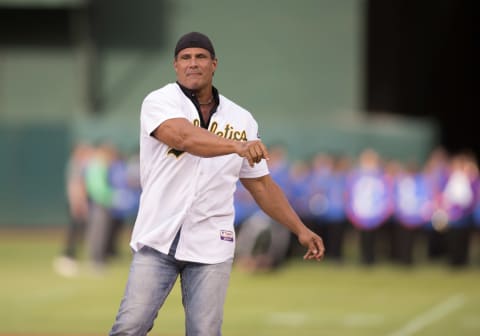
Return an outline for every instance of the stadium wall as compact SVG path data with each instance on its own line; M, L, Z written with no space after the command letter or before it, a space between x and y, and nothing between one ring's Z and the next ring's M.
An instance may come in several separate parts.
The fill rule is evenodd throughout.
M0 42L0 180L0 225L63 225L66 220L64 190L64 170L70 147L77 139L96 141L107 138L126 150L135 150L138 145L139 110L142 99L150 91L174 80L172 51L178 37L186 32L196 30L206 33L214 41L219 61L215 83L222 93L250 110L259 121L261 135L266 143L281 142L287 145L292 159L305 158L318 151L340 152L354 155L365 147L374 147L386 156L422 160L433 145L436 135L435 125L428 121L367 116L362 110L363 81L363 39L364 1L360 0L267 0L221 1L167 0L105 0L73 2L77 5L40 7L15 8L11 2L0 2L1 27ZM38 25L25 31L17 23L26 15ZM37 30L39 38L26 38Z

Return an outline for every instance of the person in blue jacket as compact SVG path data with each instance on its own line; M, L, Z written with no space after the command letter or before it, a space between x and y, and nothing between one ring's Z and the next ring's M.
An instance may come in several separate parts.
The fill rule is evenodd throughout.
M393 192L394 210L393 214L395 227L394 230L394 244L396 261L406 265L411 265L414 261L414 244L420 234L431 219L434 209L433 198L434 200L433 188L429 185L429 181L425 172L412 163L399 171L394 178L394 188Z
M391 189L392 187L392 182L385 173L383 168L381 159L378 153L371 148L367 148L360 153L357 165L348 175L346 185L346 213L349 220L360 234L360 250L362 264L371 265L376 261L376 237L380 227L386 223L392 213L393 206Z
M346 203L345 191L347 175L351 167L350 159L345 155L339 155L334 157L333 169L326 190L327 194L328 205L325 212L326 238L326 257L338 262L342 262L344 255L344 243L345 235L349 227L345 211Z

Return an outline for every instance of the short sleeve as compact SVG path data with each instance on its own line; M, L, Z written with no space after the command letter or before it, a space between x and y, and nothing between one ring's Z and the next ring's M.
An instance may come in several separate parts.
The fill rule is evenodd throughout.
M154 130L166 120L174 118L183 118L187 117L181 111L180 102L176 101L173 97L168 97L164 92L154 92L146 97L141 108L141 125L145 132L150 135Z

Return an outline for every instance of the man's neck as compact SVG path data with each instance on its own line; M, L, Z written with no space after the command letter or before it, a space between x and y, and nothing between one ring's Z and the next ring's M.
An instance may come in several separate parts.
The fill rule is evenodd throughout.
M218 91L215 87L211 86L210 89L210 94L207 98L199 97L197 92L193 90L187 88L177 81L177 83L180 87L185 95L195 104L199 113L201 120L201 127L207 128L211 116L216 110L219 104L219 96ZM208 104L203 104L208 102L212 98L213 100Z
M192 89L188 87L177 81L177 84L179 84L185 92L186 90L189 95L195 96L200 102L204 102L202 101L207 100L212 96L213 90L212 85L210 85L201 89Z
M202 105L208 102L212 99L217 103L218 103L218 91L211 85L207 86L207 87L200 90L193 90L181 84L181 83L177 81L177 83L182 89L185 94L192 99L193 98Z
M198 100L201 105L205 104L210 101L211 102L213 97L213 93L211 85L210 87L206 88L205 89L200 91L196 91L195 94Z

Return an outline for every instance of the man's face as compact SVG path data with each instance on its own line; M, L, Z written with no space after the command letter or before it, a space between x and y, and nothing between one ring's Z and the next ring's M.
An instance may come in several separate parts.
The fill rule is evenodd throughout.
M196 91L199 91L210 86L212 83L213 77L217 64L217 59L212 57L208 50L201 48L187 48L180 51L174 61L174 66L176 73L178 82L189 89Z

